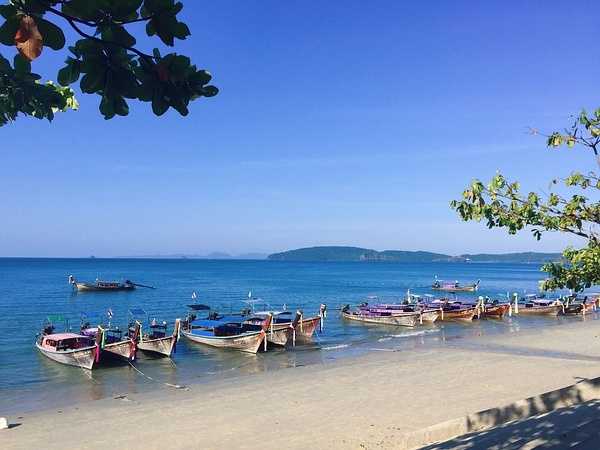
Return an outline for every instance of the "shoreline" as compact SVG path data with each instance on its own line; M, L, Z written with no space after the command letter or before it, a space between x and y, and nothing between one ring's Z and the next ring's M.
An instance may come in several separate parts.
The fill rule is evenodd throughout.
M546 329L458 340L436 348L376 352L308 366L229 378L189 386L189 390L162 389L81 403L57 410L52 409L9 417L10 423L21 425L0 432L0 445L4 449L37 448L63 448L69 442L62 432L65 424L69 424L69 439L81 439L88 448L101 448L105 443L105 436L110 436L112 444L132 448L199 448L260 448L266 443L300 449L309 441L312 445L354 449L360 445L390 448L404 434L476 411L494 407L600 375L600 333L595 320L576 322ZM119 430L136 430L125 434Z

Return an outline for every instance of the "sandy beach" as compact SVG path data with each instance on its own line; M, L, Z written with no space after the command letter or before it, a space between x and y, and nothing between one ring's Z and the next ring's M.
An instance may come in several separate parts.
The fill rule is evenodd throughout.
M302 367L190 386L188 391L162 388L154 392L88 402L61 409L8 417L13 428L0 431L0 449L127 448L161 449L166 448L206 449L283 447L288 448L392 448L407 433L473 412L502 405L600 375L600 329L596 320L576 321L563 326L499 336L489 336L448 342L436 349L392 352L379 352L322 365Z

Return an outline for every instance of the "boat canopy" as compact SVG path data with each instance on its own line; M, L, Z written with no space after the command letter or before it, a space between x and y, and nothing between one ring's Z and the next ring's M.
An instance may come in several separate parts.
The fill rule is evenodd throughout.
M64 333L60 333L52 334L44 336L45 339L47 339L55 341L60 341L70 339L75 339L79 338L88 339L88 337L86 336L73 333L66 332Z

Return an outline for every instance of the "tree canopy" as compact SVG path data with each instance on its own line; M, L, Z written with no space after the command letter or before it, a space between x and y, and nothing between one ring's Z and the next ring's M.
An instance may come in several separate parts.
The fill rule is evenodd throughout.
M519 183L510 181L498 172L487 185L477 179L463 192L462 199L452 201L451 206L463 220L485 221L489 228L505 228L510 235L525 229L529 229L538 240L547 232L561 232L571 234L582 238L586 244L582 248L576 249L570 246L563 251L563 262L549 262L541 268L550 275L542 284L542 288L549 290L564 288L580 291L600 283L600 236L597 231L600 220L600 202L588 196L590 192L595 193L600 190L600 177L594 172L585 173L573 172L565 177L551 180L550 186L562 186L572 193L566 196L552 191L547 195L534 192L522 193ZM600 108L592 114L582 111L569 128L546 136L548 147L555 148L565 146L569 148L580 147L592 152L596 156L599 166L598 153L600 142ZM536 130L532 130L533 134L541 134Z
M0 43L17 49L17 53L12 62L0 54L0 126L16 119L20 114L52 120L56 112L71 108L76 109L78 105L70 85L78 81L82 93L99 95L99 110L106 120L118 115L124 116L129 113L128 99L151 103L153 114L162 115L171 107L184 116L188 114L188 102L202 97L213 97L219 90L210 84L210 73L193 65L189 57L172 53L162 55L157 47L150 53L140 50L130 28L145 22L145 34L157 38L168 46L173 46L176 40L186 39L191 34L188 26L178 18L184 4L172 0L11 0L0 6ZM69 27L81 37L68 48L70 54L56 76L58 84L51 82L41 83L41 75L32 72L31 62L40 56L45 48L61 51L67 44L61 24Z

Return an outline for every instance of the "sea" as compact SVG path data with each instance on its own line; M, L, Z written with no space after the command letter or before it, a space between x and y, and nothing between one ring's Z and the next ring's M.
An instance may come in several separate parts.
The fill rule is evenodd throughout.
M341 319L339 309L347 304L355 305L374 295L386 303L398 300L409 291L415 294L433 294L430 287L435 277L466 283L481 280L479 293L460 296L475 299L479 294L501 299L509 293L535 293L543 274L536 264L346 262L294 262L259 260L143 259L59 259L0 258L0 415L15 414L64 406L68 404L153 390L185 388L218 379L242 377L251 374L330 362L378 351L402 351L407 349L440 347L450 342L471 342L484 335L521 332L541 327L560 326L575 318L513 317L502 321L481 320L468 324L446 322L412 329L350 323ZM93 322L106 322L110 311L112 325L126 326L132 309L144 309L147 320L166 320L171 326L175 319L186 317L189 303L200 302L222 312L239 312L250 295L272 309L301 309L306 316L317 314L320 304L326 304L328 309L323 330L315 336L312 343L285 349L276 349L254 355L228 350L215 349L181 339L172 359L141 356L134 362L102 366L91 372L59 364L41 355L33 345L47 316L60 314L68 323L57 323L57 331L78 329L82 316ZM68 281L69 274L82 281L129 279L156 289L141 288L128 292L74 292ZM194 291L198 299L191 299Z

